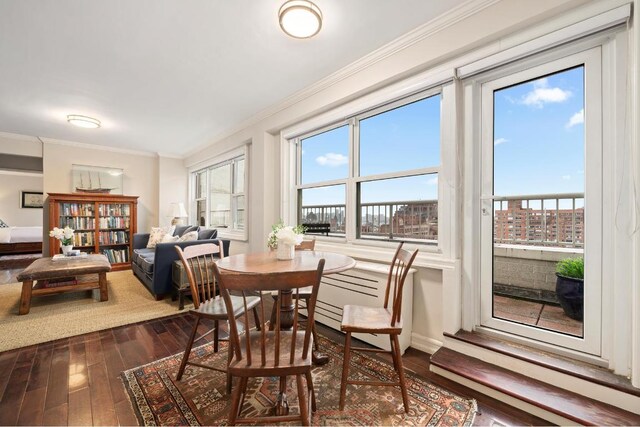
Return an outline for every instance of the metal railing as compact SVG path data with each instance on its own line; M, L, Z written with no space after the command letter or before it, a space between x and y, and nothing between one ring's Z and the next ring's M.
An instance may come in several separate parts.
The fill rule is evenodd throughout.
M569 194L551 194L520 196L494 197L494 243L580 248L584 246L584 193L571 193Z
M494 197L494 243L579 248L584 247L584 193L579 193ZM411 239L426 241L438 241L438 200L426 201L403 201L379 203L362 203L359 210L360 238ZM346 208L344 204L302 206L300 214L301 223L330 223L330 234L344 235L346 224Z

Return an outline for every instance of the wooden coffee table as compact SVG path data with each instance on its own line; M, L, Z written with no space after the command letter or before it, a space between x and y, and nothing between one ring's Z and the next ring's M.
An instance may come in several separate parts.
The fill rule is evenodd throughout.
M37 259L17 276L17 280L23 282L19 311L20 315L29 314L32 297L96 289L100 289L100 301L108 301L108 293L106 273L111 271L111 265L106 256L98 254L92 254L85 257L64 259L54 261L49 257ZM83 276L98 274L98 281L89 281L83 280Z

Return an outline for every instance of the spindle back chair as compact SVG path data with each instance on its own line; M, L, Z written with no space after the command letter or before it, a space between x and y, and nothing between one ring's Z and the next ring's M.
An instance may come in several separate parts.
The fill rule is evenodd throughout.
M253 331L241 335L233 319L229 316L231 346L233 353L228 369L231 376L240 378L233 388L232 403L229 415L229 424L233 425L237 422L262 424L278 422L295 421L309 426L311 419L311 414L315 409L315 395L311 376L313 339L310 328L299 330L298 315L300 299L294 297L293 330L281 330L281 310L276 310L275 329L267 331L264 323L259 331ZM227 272L214 267L222 296L229 311L232 306L233 292L248 302L249 295L258 294L261 314L264 320L265 300L261 297L277 290L280 299L283 291L291 291L295 296L303 287L311 287L311 293L308 305L308 321L313 322L318 290L325 262L322 258L316 270L296 272L257 274L242 274ZM246 392L248 377L270 377L277 376L285 379L281 382L286 388L286 377L295 375L300 409L300 415L278 415L271 417L253 417L238 419ZM245 309L245 323L249 320ZM303 383L303 376L306 380L306 390Z

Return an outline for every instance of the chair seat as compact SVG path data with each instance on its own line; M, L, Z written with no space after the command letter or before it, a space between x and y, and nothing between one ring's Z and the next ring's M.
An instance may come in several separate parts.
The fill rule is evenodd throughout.
M221 320L227 320L227 310L223 299L219 296L201 303L200 306L196 309L189 310L195 314ZM234 317L237 317L244 312L244 305L243 298L238 296L231 296L231 301L234 312ZM260 301L260 297L256 296L246 296L247 306L247 311L258 305Z
M355 305L345 305L341 323L341 330L347 332L359 332L382 333L393 334L402 332L402 321L397 322L394 326L391 326L391 320L392 314L388 309L377 307L370 307Z
M251 355L252 357L251 365L248 365L246 357L239 361L234 357L229 366L229 371L232 375L243 376L260 376L259 372L253 372L267 369L270 375L277 376L281 373L287 375L294 375L299 373L303 373L311 367L312 363L312 355L313 337L310 337L309 348L306 359L302 357L305 332L299 330L296 334L295 352L293 363L290 363L290 358L291 342L293 338L293 331L280 331L280 345L279 366L274 368L275 331L266 331L265 349L266 359L266 366L262 366L261 342L261 331L252 331L249 335L250 343L252 351ZM247 334L240 337L240 347L244 350L246 347Z

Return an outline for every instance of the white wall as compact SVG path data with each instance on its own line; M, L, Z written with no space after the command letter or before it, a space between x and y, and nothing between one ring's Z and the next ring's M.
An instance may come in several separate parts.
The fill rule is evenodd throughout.
M188 210L188 172L184 164L183 159L159 156L158 159L158 186L159 190L158 199L158 209L157 207L159 226L170 225L172 218L171 214L171 204L182 202Z
M158 212L159 191L158 186L158 160L155 154L149 154L110 150L97 146L95 148L86 144L64 143L42 139L46 142L43 147L43 192L48 193L70 193L72 189L72 177L71 172L73 164L119 168L124 169L123 188L123 195L139 196L138 203L138 232L145 232L150 230L151 226L155 226L159 223ZM49 239L45 239L46 246Z
M0 153L7 154L28 156L37 157L42 157L42 143L35 137L23 135L0 132Z
M43 186L43 180L42 176L27 174L15 173L0 171L0 218L10 226L38 226L43 224L43 209L31 208L21 208L21 191L31 191L42 192Z
M279 204L280 198L279 133L283 129L380 88L432 67L458 54L481 52L492 53L504 47L500 43L501 38L578 6L594 2L575 0L504 0L497 2L477 2L488 7L467 16L461 16L455 21L440 22L427 30L424 37L381 58L365 60L288 100L285 105L279 105L246 123L233 133L222 137L186 159L185 164L189 166L241 145L245 140L252 140L252 164L250 170L250 202L249 241L247 245L232 243L236 250L256 251L264 250L266 237L271 225L280 218ZM414 285L413 329L417 346L425 350L433 350L442 339L443 324L442 320L444 308L442 307L443 283L441 271L428 268L419 268Z

